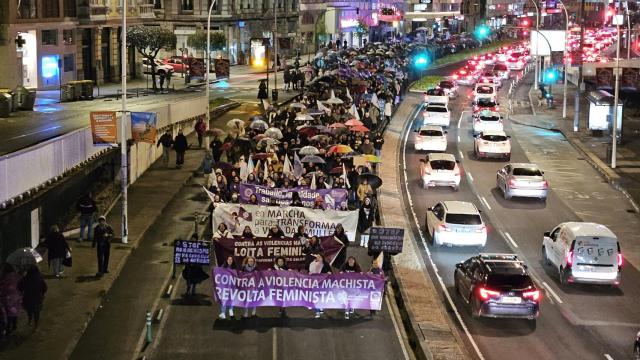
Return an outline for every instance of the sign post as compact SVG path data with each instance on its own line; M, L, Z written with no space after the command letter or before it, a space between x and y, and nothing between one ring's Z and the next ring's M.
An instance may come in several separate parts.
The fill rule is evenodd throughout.
M400 228L394 228L372 227L369 231L369 246L371 251L382 251L390 255L394 255L402 252L404 236L404 229Z

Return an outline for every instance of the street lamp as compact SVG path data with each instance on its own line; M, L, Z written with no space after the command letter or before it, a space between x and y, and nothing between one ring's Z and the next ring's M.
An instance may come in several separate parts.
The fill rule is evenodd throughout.
M538 41L536 41L536 48L535 57L536 55L534 74L535 80L534 85L534 89L538 90L539 74L538 76L539 68L539 59L538 50L539 46L538 45ZM539 8L535 1L531 0L531 1L536 9L536 33L540 34L539 33Z
M121 87L122 97L121 102L122 104L120 130L121 152L121 204L122 208L121 215L121 240L124 244L128 243L128 215L127 188L128 184L127 173L127 138L126 134L127 104L127 94L126 90L127 86L127 23L126 19L127 15L127 0L123 0L122 15L121 40Z
M206 64L206 68L205 72L206 76L206 87L205 91L206 103L206 115L205 130L209 128L210 118L210 100L209 96L210 90L209 74L210 72L210 52L211 50L210 37L211 17L213 9L217 2L217 0L213 0L209 8L207 22L207 45ZM208 141L205 141L205 144L208 144Z
M615 77L614 100L614 108L612 132L612 147L611 164L611 168L615 169L617 164L616 165L617 137L618 107L619 99L619 77L620 69L619 65L620 59L620 26L624 21L623 15L618 15L616 10L616 13L613 18L614 23L616 26L616 34L617 38L616 45L616 56Z
M568 68L567 59L568 36L569 30L569 19L567 10L562 0L559 0L560 5L561 4L565 14L566 19L565 42L564 54L563 58L565 59L564 64L564 73L563 96L563 107L562 118L566 120L567 114L567 66Z

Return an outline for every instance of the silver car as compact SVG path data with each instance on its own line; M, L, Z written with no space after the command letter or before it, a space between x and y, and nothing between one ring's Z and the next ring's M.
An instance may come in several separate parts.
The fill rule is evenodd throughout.
M497 172L496 185L503 193L505 199L509 199L514 196L519 197L534 197L542 200L546 200L548 189L548 183L544 176L544 172L539 169L537 165L528 163L509 163Z

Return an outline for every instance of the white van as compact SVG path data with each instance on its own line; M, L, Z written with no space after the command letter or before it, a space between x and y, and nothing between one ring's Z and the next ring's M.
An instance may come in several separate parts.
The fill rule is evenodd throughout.
M558 225L550 232L544 232L542 250L543 264L551 265L558 269L561 284L576 283L584 283L618 285L620 281L620 272L623 261L622 255L616 235L604 225L584 222L566 222Z

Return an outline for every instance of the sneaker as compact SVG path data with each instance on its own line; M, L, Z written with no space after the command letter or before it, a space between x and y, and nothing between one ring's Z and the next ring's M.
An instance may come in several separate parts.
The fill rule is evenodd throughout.
M229 315L230 317L234 317L234 315L233 308L232 308L230 309L229 310Z
M219 316L220 319L226 319L226 317L225 313L220 313Z
M252 311L251 316L254 317L256 316L256 308L252 309Z
M321 312L315 312L314 318L320 318L321 316Z
M248 310L245 310L243 316L243 318L247 318L249 317L248 312Z
M350 312L346 311L344 317L346 318L344 319L349 319L349 313Z

